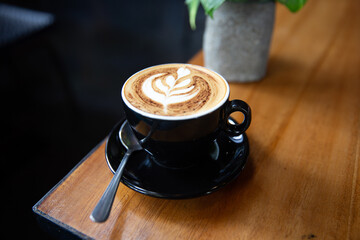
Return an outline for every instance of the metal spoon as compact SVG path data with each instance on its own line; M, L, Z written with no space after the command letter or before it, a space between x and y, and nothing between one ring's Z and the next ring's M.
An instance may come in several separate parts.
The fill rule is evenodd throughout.
M133 152L143 149L133 132L130 126L126 120L122 125L120 129L119 136L122 143L127 150L118 168L115 173L115 174L101 198L90 216L90 219L95 222L102 222L106 221L109 215L113 202L123 171L128 159Z

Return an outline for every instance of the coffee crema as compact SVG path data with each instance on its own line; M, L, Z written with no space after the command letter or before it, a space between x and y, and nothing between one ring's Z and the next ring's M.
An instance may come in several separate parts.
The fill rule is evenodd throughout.
M217 74L203 67L187 64L164 64L145 69L135 74L128 79L124 85L122 93L127 102L137 109L152 114L163 116L184 116L198 114L209 110L213 108L228 97L228 86L225 80Z

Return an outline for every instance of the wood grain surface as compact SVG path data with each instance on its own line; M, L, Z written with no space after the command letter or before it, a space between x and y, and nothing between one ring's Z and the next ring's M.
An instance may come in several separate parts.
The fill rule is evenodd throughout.
M360 13L360 0L310 0L300 12L293 14L281 5L277 5L276 22L271 49L267 75L261 82L247 84L231 83L231 99L243 99L251 106L253 114L252 123L247 132L250 143L250 153L248 165L237 179L219 191L204 197L185 200L166 200L149 197L133 191L121 184L117 193L110 217L104 224L93 223L88 217L113 176L106 165L104 152L105 141L58 185L34 207L35 212L62 226L70 227L83 237L99 239L355 239L360 239L360 180L359 167L360 137ZM202 65L203 57L201 52L189 62Z

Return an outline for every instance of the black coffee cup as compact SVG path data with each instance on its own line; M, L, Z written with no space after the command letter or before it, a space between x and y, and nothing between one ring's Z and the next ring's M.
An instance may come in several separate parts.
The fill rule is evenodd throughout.
M212 148L214 139L222 132L230 136L237 136L242 134L249 127L251 120L251 110L247 103L241 100L235 100L229 101L230 90L226 80L219 75L227 85L225 96L221 102L207 111L198 114L182 116L165 116L152 114L139 110L130 104L124 95L124 87L122 90L122 100L127 120L131 126L139 140L143 139L143 147L153 158L158 163L166 167L173 168L182 168L191 166L197 163L203 156L203 154L209 154ZM244 116L243 122L238 124L229 121L229 116L235 112L241 112Z

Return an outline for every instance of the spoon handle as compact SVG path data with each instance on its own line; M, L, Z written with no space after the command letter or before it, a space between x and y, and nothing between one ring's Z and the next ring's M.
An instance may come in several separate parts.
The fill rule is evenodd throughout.
M114 198L117 191L120 180L125 166L128 159L132 152L128 150L124 156L110 183L90 216L90 219L95 222L102 222L106 221L110 213Z

